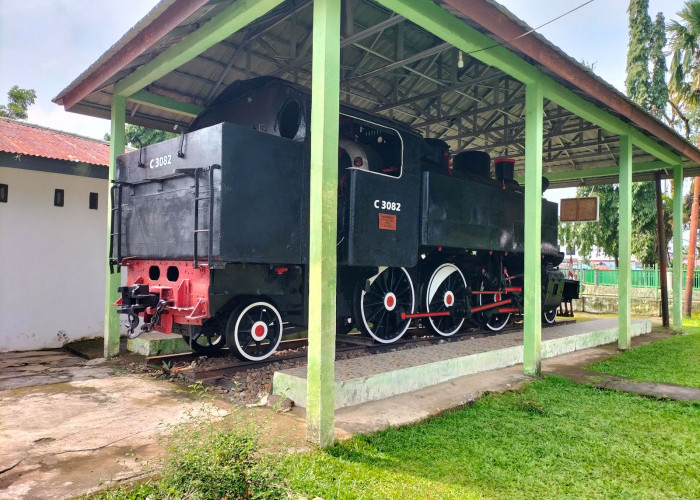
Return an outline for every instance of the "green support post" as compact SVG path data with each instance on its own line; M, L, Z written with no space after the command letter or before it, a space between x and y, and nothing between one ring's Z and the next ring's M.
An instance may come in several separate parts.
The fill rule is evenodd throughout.
M682 239L683 223L682 201L683 195L683 168L681 164L677 164L674 169L673 221L673 245L672 278L672 292L673 302L672 325L673 330L677 331L681 331L682 327L682 309L683 287L682 277L683 257Z
M119 318L114 303L118 298L118 288L121 284L121 278L118 265L115 274L110 273L109 264L106 270L105 310L104 329L104 357L108 359L118 355L120 346L120 327ZM114 95L111 110L111 135L109 169L109 181L108 190L111 189L111 181L115 180L116 170L116 157L125 152L125 112L126 98ZM112 211L111 196L107 195L107 252L109 252L110 240L111 215ZM107 264L111 257L107 254Z
M323 447L333 444L334 424L334 370L336 315L336 298L337 186L339 115L340 48L340 22L341 0L314 1L313 8L312 101L311 128L310 219L308 353L306 414L307 439Z
M523 355L524 373L531 376L539 376L541 367L541 302L542 298L541 285L541 269L542 265L541 248L542 192L543 107L543 91L540 83L526 84L525 137L525 201L524 282L524 351Z
M619 169L619 249L618 296L618 347L622 350L629 349L631 340L631 300L630 296L631 286L631 239L632 199L632 141L628 135L620 135Z

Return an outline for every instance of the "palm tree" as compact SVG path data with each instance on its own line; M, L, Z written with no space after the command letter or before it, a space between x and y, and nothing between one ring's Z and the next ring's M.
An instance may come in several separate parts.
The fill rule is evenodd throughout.
M668 30L672 55L669 86L670 94L670 102L673 109L681 118L685 124L686 138L690 137L690 129L688 117L688 111L696 106L700 100L700 0L688 0L679 14L681 21L672 21L668 26ZM687 273L685 293L685 315L690 317L692 305L692 291L695 257L695 240L697 235L699 207L698 197L700 193L700 177L696 177L694 183L694 193L691 220Z
M680 21L671 21L667 27L672 57L670 67L670 74L669 87L671 104L675 112L679 115L686 125L686 137L690 135L689 125L687 117L688 110L696 106L700 101L700 0L688 0L678 14Z

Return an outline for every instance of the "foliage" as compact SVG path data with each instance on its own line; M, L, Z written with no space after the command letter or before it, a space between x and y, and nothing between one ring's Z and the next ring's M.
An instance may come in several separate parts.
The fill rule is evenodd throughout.
M666 64L663 50L666 42L664 16L658 13L653 24L648 14L648 0L630 0L628 9L629 19L629 39L626 86L628 97L659 118L663 116L668 98L668 89L665 82ZM597 247L618 263L619 255L618 243L619 235L619 190L617 186L599 186L594 189L600 201L600 223L563 223L560 228L561 239L568 247L575 247L584 258L589 256L593 248ZM654 182L632 184L632 230L635 236L631 241L631 252L646 265L653 265L657 260L656 209ZM665 244L672 233L670 206L665 200ZM578 196L587 196L594 190L590 187L579 188ZM649 65L653 69L650 79Z
M635 380L676 384L700 388L700 331L700 327L684 327L689 335L679 335L633 349L613 358L596 363L588 368L596 371L631 378Z
M700 89L700 73L697 68L700 63L700 0L688 0L679 14L681 22L673 20L668 26L668 31L670 35L670 46L672 53L672 58L670 68L671 75L669 85L671 92L676 95L687 104L697 104L698 93Z
M585 257L590 255L594 247L601 249L606 255L614 258L617 265L619 254L619 238L618 234L619 216L619 187L615 185L601 185L597 187L587 186L580 187L577 191L577 197L597 196L599 200L599 222L584 222L562 223L560 230L560 238L566 246L576 248L579 254Z
M176 432L173 436L167 460L161 472L161 480L138 484L132 489L120 487L105 491L94 497L102 500L169 499L187 498L192 500L219 499L278 499L284 497L283 491L279 485L281 481L275 476L273 468L267 460L259 456L257 440L251 431L228 430L216 425L203 424L192 428L187 428Z
M650 47L649 57L652 67L652 71L649 89L649 103L650 111L659 119L663 117L665 108L669 98L669 92L665 77L667 69L664 48L667 41L665 27L665 20L662 13L657 13L655 20L651 28Z
M160 130L152 129L137 125L127 124L125 127L125 136L127 145L133 148L136 148L158 143L170 139L177 137L177 134ZM104 136L104 140L108 142L111 141L111 134L107 133Z
M673 21L667 25L671 52L670 77L669 81L670 101L673 111L673 119L677 125L679 120L685 130L686 138L690 139L694 125L697 127L697 107L700 90L700 73L698 69L700 65L700 0L688 0L679 14L681 21ZM695 124L692 120L691 115L695 115Z
M15 85L8 91L8 101L6 105L0 105L0 116L14 119L23 120L28 118L28 114L27 111L29 106L34 104L36 97L36 93L34 89L22 89Z
M378 499L414 498L437 499L460 498L526 499L566 498L699 498L700 484L694 472L700 459L700 404L661 401L619 392L603 391L552 376L529 384L520 391L483 397L470 406L414 426L388 430L368 436L358 436L324 451L290 457L285 462L284 472L293 490L309 498Z
M643 107L648 108L650 103L649 62L651 35L651 20L648 14L648 0L631 0L628 7L629 23L629 38L627 62L626 92L628 97Z
M599 197L599 222L584 222L560 223L560 240L568 247L575 247L581 256L587 259L594 248L600 249L607 255L615 259L615 263L619 265L619 185L602 185L598 186L583 186L577 190L577 197L595 196ZM634 235L631 242L631 253L646 266L652 266L657 260L655 186L653 182L640 182L632 184L632 231ZM672 219L671 200L665 197L664 202L665 236L667 242L672 234Z
M634 237L631 240L631 252L646 266L652 266L657 260L658 255L657 250L656 217L656 208L655 183L651 182L639 182L632 185L632 198L633 202L632 213L632 225ZM665 210L667 228L665 232L668 235L671 231L670 225L671 219L671 212Z
M128 145L132 147L146 146L177 137L177 134L160 130L152 129L136 125L127 124L125 128L126 140Z

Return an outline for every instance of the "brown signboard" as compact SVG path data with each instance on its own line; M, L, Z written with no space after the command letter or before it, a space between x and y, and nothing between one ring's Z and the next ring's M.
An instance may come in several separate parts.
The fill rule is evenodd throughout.
M567 222L598 221L598 197L588 197L584 198L578 198L562 199L560 202L560 222Z

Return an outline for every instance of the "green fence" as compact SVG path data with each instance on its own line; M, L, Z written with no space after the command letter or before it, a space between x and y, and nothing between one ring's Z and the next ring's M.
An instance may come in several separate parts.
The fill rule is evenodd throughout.
M583 284L607 286L618 286L618 270L597 270L589 269L582 271L583 275ZM658 269L639 269L631 271L631 279L633 287L648 288L658 288L660 285L660 274ZM696 269L694 272L694 281L693 288L700 290L700 270ZM682 282L685 283L686 277L686 269L684 269L682 275Z

